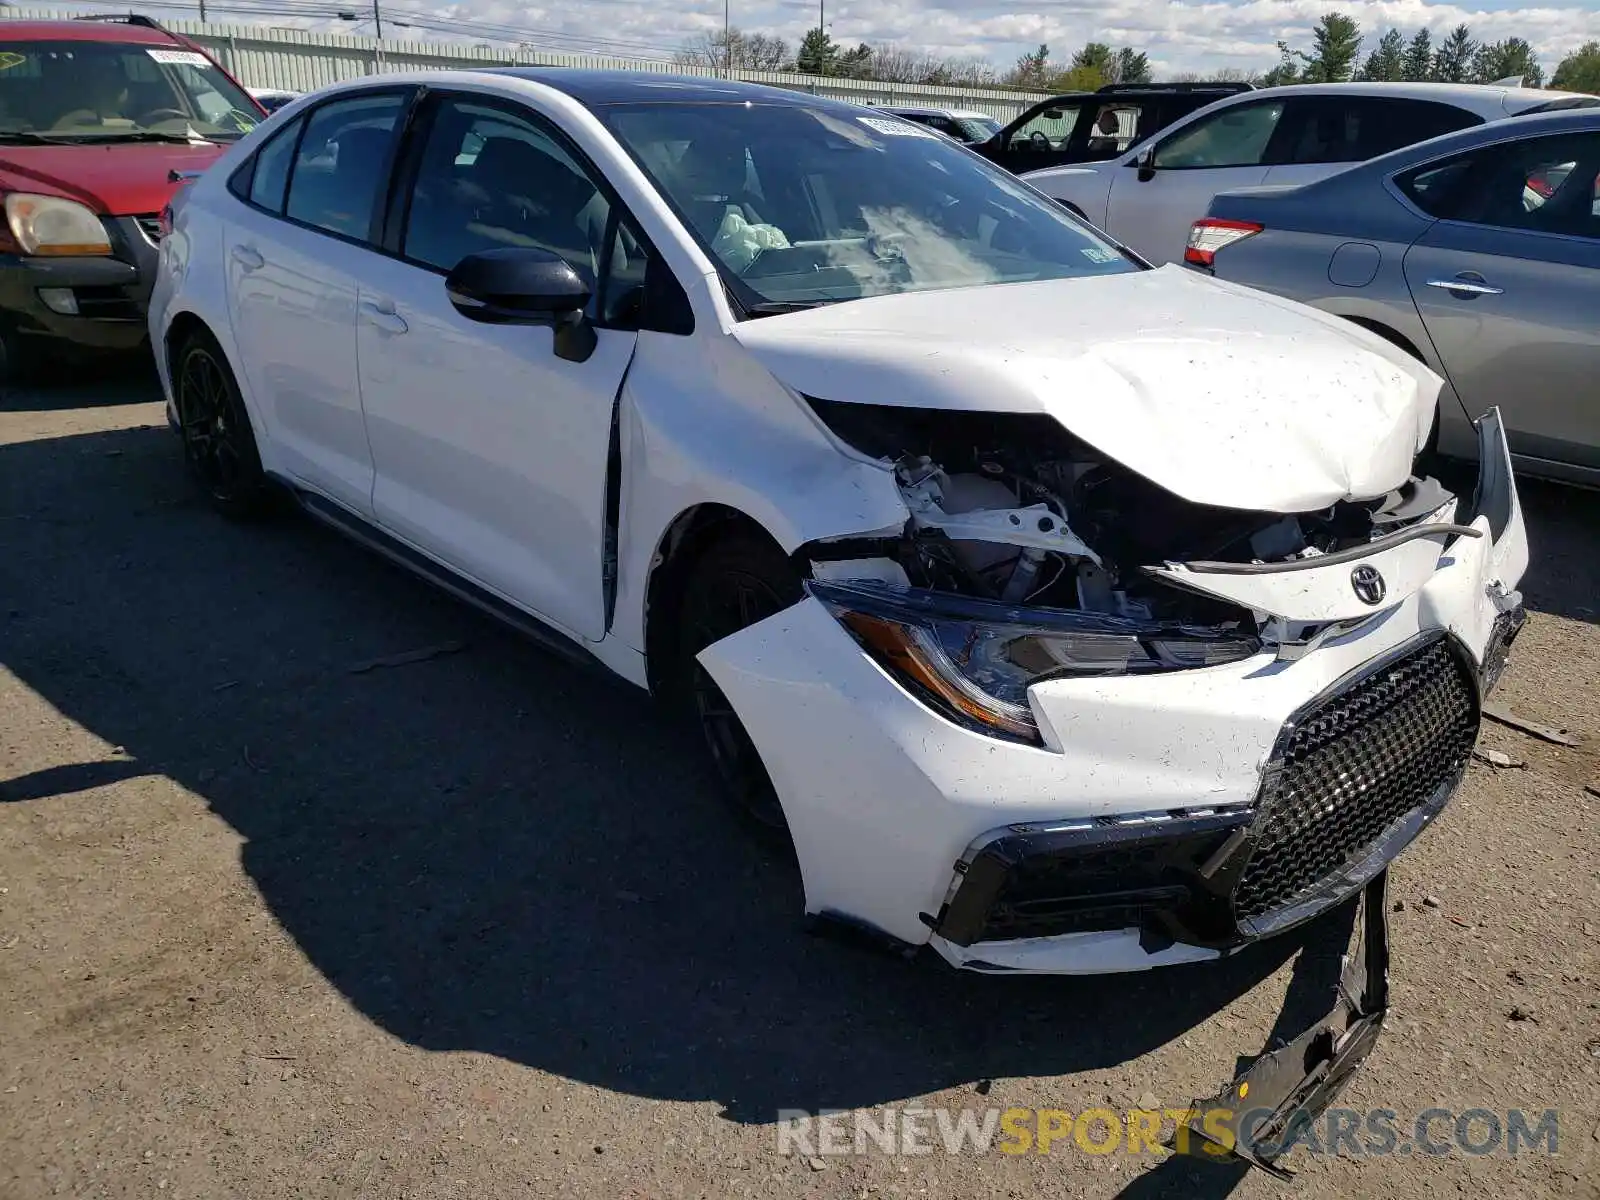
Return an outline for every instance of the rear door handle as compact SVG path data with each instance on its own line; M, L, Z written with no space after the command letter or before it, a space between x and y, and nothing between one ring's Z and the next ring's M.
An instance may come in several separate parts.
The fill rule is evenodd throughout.
M244 271L249 272L262 268L265 264L263 256L254 248L242 245L235 245L231 251L231 257Z
M1479 276L1460 276L1450 279L1435 279L1427 281L1427 286L1469 295L1503 295L1503 289L1489 285Z
M397 335L407 333L408 323L387 304L363 299L359 305L362 317L370 324L387 333Z

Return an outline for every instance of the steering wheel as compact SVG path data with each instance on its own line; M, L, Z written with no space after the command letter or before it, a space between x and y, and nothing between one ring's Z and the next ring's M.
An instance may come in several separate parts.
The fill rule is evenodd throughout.
M142 114L136 119L136 123L141 126L158 123L162 120L177 119L186 121L190 120L189 114L174 108L156 108Z
M1029 137L1030 142L1035 148L1040 149L1047 150L1051 149L1051 144L1048 136L1044 131L1036 129L1030 132Z

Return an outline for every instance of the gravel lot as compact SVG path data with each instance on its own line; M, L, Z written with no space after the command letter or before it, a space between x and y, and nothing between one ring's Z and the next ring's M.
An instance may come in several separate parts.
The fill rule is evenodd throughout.
M1210 1094L1268 1038L1294 975L1311 980L1344 946L1330 924L1227 963L1117 980L972 979L805 934L793 868L761 856L726 819L686 741L631 689L562 663L302 519L240 529L212 516L189 490L149 379L91 381L0 397L0 1195L235 1197L784 1196L1600 1196L1600 799L1583 788L1600 777L1600 495L1525 484L1535 564L1524 588L1535 611L1497 700L1586 739L1573 751L1487 724L1481 741L1524 766L1475 765L1447 813L1391 873L1394 1019L1344 1101L1413 1116L1425 1108L1560 1110L1557 1154L1333 1157L1294 1153L1294 1183L1188 1160L1054 1153L816 1159L777 1153L777 1110L887 1106L1119 1108ZM401 666L352 671L382 656L458 641L461 651Z

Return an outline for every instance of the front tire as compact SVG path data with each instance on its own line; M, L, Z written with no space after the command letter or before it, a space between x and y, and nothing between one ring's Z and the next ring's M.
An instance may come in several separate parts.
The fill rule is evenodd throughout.
M214 509L230 519L243 520L258 518L270 510L272 497L270 485L264 474L249 418L235 379L219 344L207 333L197 332L184 342L173 359L173 389L185 459L190 473Z
M721 689L695 658L701 650L796 603L802 596L800 575L779 548L766 537L739 529L719 536L692 563L679 607L674 676L680 701L697 725L722 783L725 798L764 843L778 847L789 847L789 833L783 810L756 747Z

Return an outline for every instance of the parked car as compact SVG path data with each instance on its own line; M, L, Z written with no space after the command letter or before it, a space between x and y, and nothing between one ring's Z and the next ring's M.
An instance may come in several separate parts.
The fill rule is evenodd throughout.
M1486 693L1520 623L1527 541L1497 416L1482 420L1483 468L1471 503L1412 471L1433 419L1439 379L1411 356L1348 322L1178 269L1152 271L1016 179L928 130L844 103L734 82L556 69L389 75L338 85L268 121L176 200L150 316L159 372L191 472L224 514L259 512L276 484L318 518L516 625L659 694L698 724L737 813L794 849L811 915L976 971L1105 973L1204 959L1295 926L1354 895L1441 809L1464 773ZM1383 1006L1381 972L1339 1001L1339 1039L1319 1028L1245 1080L1254 1104L1299 1104L1304 1072L1339 1079L1371 1043ZM1382 963L1382 884L1371 884L1367 945Z
M1220 191L1255 185L1301 185L1354 164L1439 135L1515 114L1573 105L1600 104L1600 98L1548 91L1465 84L1345 83L1302 85L1268 89L1217 102L1102 165L1026 173L1026 181L1069 206L1153 263L1181 262L1190 228Z
M881 111L888 112L908 120L934 129L964 145L976 145L985 142L1001 129L1001 122L990 114L976 111L939 108L896 106L875 106Z
M1516 467L1529 473L1600 484L1600 405L1595 402L1600 371L1600 107L1501 121L1404 149L1305 187L1222 193L1191 233L1185 260L1197 269L1293 299L1364 325L1416 357L1445 379L1437 436L1443 453L1470 456L1477 446L1468 416L1492 405L1502 410Z
M131 349L142 345L147 333L145 306L155 269L160 213L184 175L202 170L264 115L254 101L199 47L143 17L0 22L0 189L6 220L0 232L0 377L22 373L41 353Z
M271 113L293 101L303 94L298 91L270 88L251 88L249 93L267 113Z
M1058 95L1033 105L975 150L1014 173L1115 157L1134 143L1152 135L1181 118L1217 100L1254 90L1246 83L1173 83L1169 84L1111 84L1094 91Z

